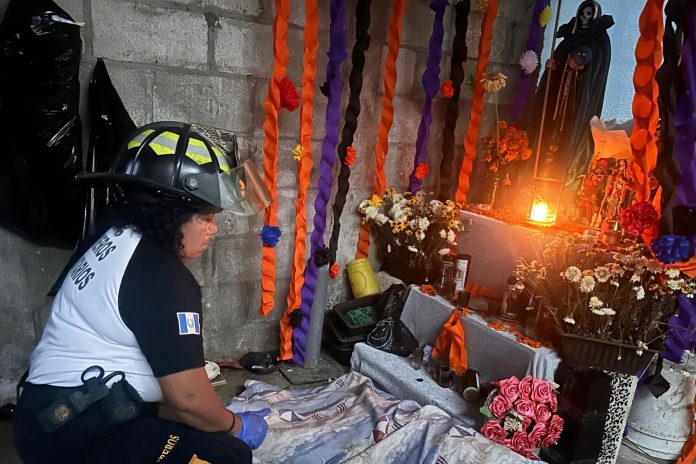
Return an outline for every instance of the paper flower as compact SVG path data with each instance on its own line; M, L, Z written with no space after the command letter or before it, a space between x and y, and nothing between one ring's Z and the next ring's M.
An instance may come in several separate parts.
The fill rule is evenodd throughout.
M356 151L352 146L348 146L347 148L346 146L346 155L344 163L347 166L351 166L354 164L356 157Z
M447 80L442 83L442 84L440 88L440 93L443 97L448 99L453 97L454 95L454 88L453 83L451 80Z
M630 234L639 235L656 225L659 219L659 214L650 202L646 201L643 201L632 204L631 206L620 211L621 223L622 227Z
M527 76L533 73L539 64L539 60L537 55L535 51L531 50L527 50L522 54L520 58L519 63L522 69Z
M666 264L671 264L677 262L686 261L692 254L692 248L690 242L686 237L675 235L663 235L652 240L651 245L653 251L658 260Z
M280 106L292 112L298 108L300 103L300 97L297 91L295 84L289 79L285 76L279 84L280 96Z
M329 272L329 276L331 279L335 279L338 277L340 269L337 263L335 263L330 267Z
M298 144L294 147L293 152L293 156L294 160L299 161L301 159L303 152L301 144Z
M544 28L550 20L552 15L552 11L550 5L544 8L539 15L539 23L540 27Z
M480 80L483 84L484 88L487 92L492 93L497 92L506 87L507 82L507 75L500 73L488 73Z
M416 168L415 173L415 177L420 180L423 180L429 174L430 170L429 165L426 163L420 163Z
M262 241L264 247L274 247L278 244L281 232L279 228L275 226L264 225L260 234Z

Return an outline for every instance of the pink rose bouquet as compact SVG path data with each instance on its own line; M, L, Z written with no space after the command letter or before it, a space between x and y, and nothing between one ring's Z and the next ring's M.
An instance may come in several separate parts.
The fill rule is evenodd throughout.
M497 382L497 389L492 392L481 409L482 413L490 418L481 429L481 433L492 441L507 447L527 458L537 460L536 449L548 447L558 442L563 428L563 419L556 413L558 405L557 394L555 387L551 382L527 376L521 380L513 377Z

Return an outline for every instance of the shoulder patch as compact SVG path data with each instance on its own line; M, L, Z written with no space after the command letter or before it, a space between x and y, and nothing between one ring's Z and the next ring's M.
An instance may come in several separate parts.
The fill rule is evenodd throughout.
M178 312L177 314L179 329L179 335L200 335L200 314L193 312Z

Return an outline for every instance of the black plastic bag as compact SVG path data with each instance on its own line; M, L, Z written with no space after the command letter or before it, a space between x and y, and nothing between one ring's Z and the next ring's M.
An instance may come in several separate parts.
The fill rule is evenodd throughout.
M119 149L136 127L112 83L103 60L99 58L94 68L88 91L88 103L90 128L89 145L85 169L89 172L101 172L108 171L114 160ZM96 224L100 215L109 203L109 193L107 185L100 185L89 188L87 193L85 211L85 221L82 233L82 239L96 232Z
M401 315L409 290L403 285L397 284L392 286L384 292L377 306L381 311L381 318L367 338L367 343L375 348L401 356L409 356L419 345L418 341L413 335L406 325L400 320Z
M79 238L83 214L82 199L72 184L75 174L82 170L82 130L79 115L79 82L78 78L82 44L79 25L63 10L51 1L12 0L9 5L0 28L0 127L3 142L0 154L0 224L40 245L51 245L72 248Z

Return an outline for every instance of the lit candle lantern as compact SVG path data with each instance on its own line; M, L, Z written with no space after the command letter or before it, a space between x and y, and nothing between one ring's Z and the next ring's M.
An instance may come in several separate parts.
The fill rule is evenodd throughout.
M556 214L550 210L548 203L540 199L534 199L529 212L527 222L531 224L545 226L549 226L554 224L556 219Z

